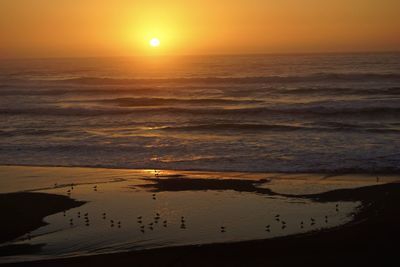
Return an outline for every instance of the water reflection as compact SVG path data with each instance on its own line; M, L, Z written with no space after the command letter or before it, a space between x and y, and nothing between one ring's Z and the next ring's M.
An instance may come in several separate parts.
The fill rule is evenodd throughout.
M129 179L111 183L89 184L78 184L47 189L42 192L69 195L73 198L89 202L80 207L47 217L48 225L37 230L22 238L18 243L44 244L41 253L29 257L49 258L113 252L169 246L262 239L294 234L337 226L351 220L349 216L359 204L350 202L332 203L319 203L299 198L263 194L259 192L242 192L233 188L223 188L216 190L207 190L201 187L201 191L187 190L164 191L159 188L154 193L154 180Z

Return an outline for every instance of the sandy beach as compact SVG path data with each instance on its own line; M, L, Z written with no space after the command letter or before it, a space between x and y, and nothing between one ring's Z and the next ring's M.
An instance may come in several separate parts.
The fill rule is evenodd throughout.
M351 0L343 1L252 1L238 0L200 1L153 1L131 0L97 1L1 0L0 8L0 266L77 267L129 266L148 267L315 267L397 267L400 236L400 18L400 0L372 1Z
M321 176L303 175L224 173L209 173L166 171L156 171L156 175L150 171L104 170L104 177L98 174L103 170L90 169L15 167L2 167L2 173L14 173L14 179L22 179L28 169L34 174L42 173L42 178L37 181L50 186L21 192L1 194L1 208L5 219L1 220L1 228L8 230L1 233L0 260L8 259L3 265L24 266L85 266L89 265L106 266L110 265L125 266L133 263L139 266L286 266L318 266L358 265L369 266L389 266L395 259L395 245L400 233L396 226L400 219L398 207L400 184L395 181L395 176L381 178L384 182L378 182L362 175L352 175L353 181L347 176L325 179ZM96 200L81 196L73 191L85 191L85 186L90 188L91 194L107 199L106 186L110 186L114 192L120 185L132 195L139 194L145 189L146 196L153 196L153 202L158 202L158 198L168 199L161 194L178 194L189 192L196 194L207 192L235 192L239 195L229 195L222 198L238 197L245 201L244 195L250 194L269 199L282 198L310 201L314 203L334 203L339 215L345 207L345 203L361 203L346 211L346 220L330 226L311 228L308 221L304 221L307 231L292 230L290 214L284 215L285 211L283 205L280 225L286 217L289 228L270 238L257 234L260 238L251 238L251 232L244 232L250 237L237 239L229 232L241 230L228 223L225 239L215 239L209 234L205 235L203 242L197 243L195 239L183 239L182 243L159 246L168 233L160 231L160 240L157 246L143 244L126 251L119 251L117 247L110 251L84 255L74 254L42 258L31 258L46 251L46 244L33 240L43 238L51 243L56 236L49 230L43 230L35 235L35 229L45 229L50 226L60 224L62 218L69 219L71 209L82 210L88 205L94 205ZM68 176L86 174L88 179L98 176L99 183L88 183L84 180L75 179L71 196L71 184L54 184L67 169ZM189 214L185 217L188 234L196 231L195 213ZM312 204L306 204L314 213L316 222L321 224L324 217L327 224L328 216L319 216ZM76 225L74 235L88 235L72 217ZM132 231L131 224L136 226L136 222L122 221L122 225L128 232ZM168 217L170 229L173 218L160 208L162 220ZM303 189L293 194L299 183L303 184ZM55 230L68 233L68 227ZM96 220L90 217L92 225L98 224ZM123 195L123 192L116 192L111 196ZM53 213L59 220L49 219ZM109 234L118 238L117 231ZM276 226L272 224L272 232L277 231ZM122 213L130 204L116 213ZM23 213L14 207L23 207ZM119 175L127 175L123 178L115 179ZM244 220L239 225L252 222ZM328 220L333 220L334 215L330 215ZM147 209L144 203L140 208ZM358 177L364 177L361 183ZM301 194L302 190L310 193ZM196 208L196 202L191 203ZM121 226L115 222L115 227ZM173 236L179 232L172 232ZM171 203L170 210L174 209ZM88 204L86 200L93 202ZM130 216L136 218L136 214Z

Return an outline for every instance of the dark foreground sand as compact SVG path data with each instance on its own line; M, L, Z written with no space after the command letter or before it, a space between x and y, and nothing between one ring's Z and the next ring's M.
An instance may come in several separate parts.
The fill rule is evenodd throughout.
M13 266L399 266L398 247L400 240L400 183L394 183L366 187L362 188L337 190L320 194L301 196L322 202L335 201L362 201L363 207L355 217L353 222L337 228L327 231L304 234L275 239L226 244L214 244L198 246L191 246L157 249L143 251L94 256L26 263L13 264ZM37 209L34 216L39 217ZM163 185L166 188L172 184ZM40 211L41 216L46 213ZM66 209L65 205L61 210Z
M66 210L83 205L86 202L77 201L65 196L41 193L23 192L16 193L0 194L0 211L2 215L0 221L0 244L14 239L47 224L42 220L46 216ZM0 257L18 251L21 253L35 250L41 248L31 246L11 246L0 248Z

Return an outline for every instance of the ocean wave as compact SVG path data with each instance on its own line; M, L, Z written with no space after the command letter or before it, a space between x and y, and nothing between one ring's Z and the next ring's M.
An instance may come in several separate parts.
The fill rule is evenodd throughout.
M208 132L212 133L220 131L233 132L249 132L276 131L280 132L303 131L325 131L362 132L387 133L396 133L400 132L400 129L396 129L381 127L381 125L364 125L346 124L333 122L329 124L327 123L319 125L299 126L276 124L236 124L232 123L222 124L207 124L195 125L172 127L167 127L161 128L161 130L168 131L181 131L188 132L192 131L199 132Z
M220 99L212 98L194 98L190 99L174 98L115 98L113 99L94 100L95 102L106 103L110 103L115 104L122 107L149 106L181 105L183 104L188 105L238 105L242 104L243 105L264 103L260 100L240 100L226 99L218 98Z
M67 132L66 130L58 130L40 129L20 129L16 130L0 130L0 137L6 137L25 136L45 136L57 134L58 135Z
M400 87L362 88L341 88L325 86L323 87L309 87L287 88L276 88L272 87L264 88L233 88L227 84L227 86L218 88L214 87L206 87L186 86L183 88L173 88L176 90L182 90L186 91L195 90L201 90L205 93L217 90L223 95L227 97L246 97L259 94L278 95L331 95L335 96L346 95L354 95L367 96L371 95L388 96L396 96L400 95ZM98 87L92 88L84 88L80 87L72 88L66 88L62 86L55 86L49 89L44 89L40 87L36 88L32 86L28 89L18 87L12 88L14 86L4 86L0 91L2 96L61 96L70 94L73 95L124 95L128 94L143 95L148 95L161 94L165 93L165 89L156 87L107 88ZM128 102L128 98L117 98L116 100ZM227 100L213 99L209 99L209 101L219 101L223 102ZM193 98L192 102L201 102L202 100L196 101L196 98ZM133 102L140 98L133 98ZM257 102L257 100L250 100L253 102ZM106 102L111 100L106 100Z
M21 115L44 116L89 116L122 115L134 114L141 115L191 115L230 116L276 116L280 115L292 117L301 116L319 116L323 117L338 116L400 116L400 107L385 107L381 106L373 107L338 107L310 106L300 107L292 106L290 107L261 107L239 108L228 109L224 108L211 108L203 107L195 108L173 107L155 107L147 108L145 107L131 108L116 107L118 108L106 107L81 108L79 107L37 107L15 108L0 108L0 115Z
M336 96L343 95L400 95L400 87L376 88L371 89L363 88L352 88L320 87L315 88L311 87L298 87L300 88L284 89L269 89L269 93L270 92L281 94L305 95L316 94L322 94L327 95L327 94Z
M186 77L164 78L123 78L101 77L88 77L66 78L47 80L33 79L27 80L11 78L9 79L1 79L2 82L22 82L26 81L33 82L59 83L69 84L67 83L88 84L113 85L136 84L145 84L192 83L228 83L241 84L264 83L285 83L308 82L355 82L378 81L389 81L400 82L400 73L315 73L310 75L274 76L262 76L240 77Z

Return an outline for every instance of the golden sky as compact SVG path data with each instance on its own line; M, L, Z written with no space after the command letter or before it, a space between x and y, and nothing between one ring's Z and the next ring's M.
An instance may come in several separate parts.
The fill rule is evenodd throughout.
M295 53L312 52L395 51L400 49L400 0L197 0L168 0L164 1L138 0L0 0L0 57L58 57L81 56L115 56L161 54L230 54L253 53ZM162 44L154 49L148 45L148 41L154 37L159 38Z

